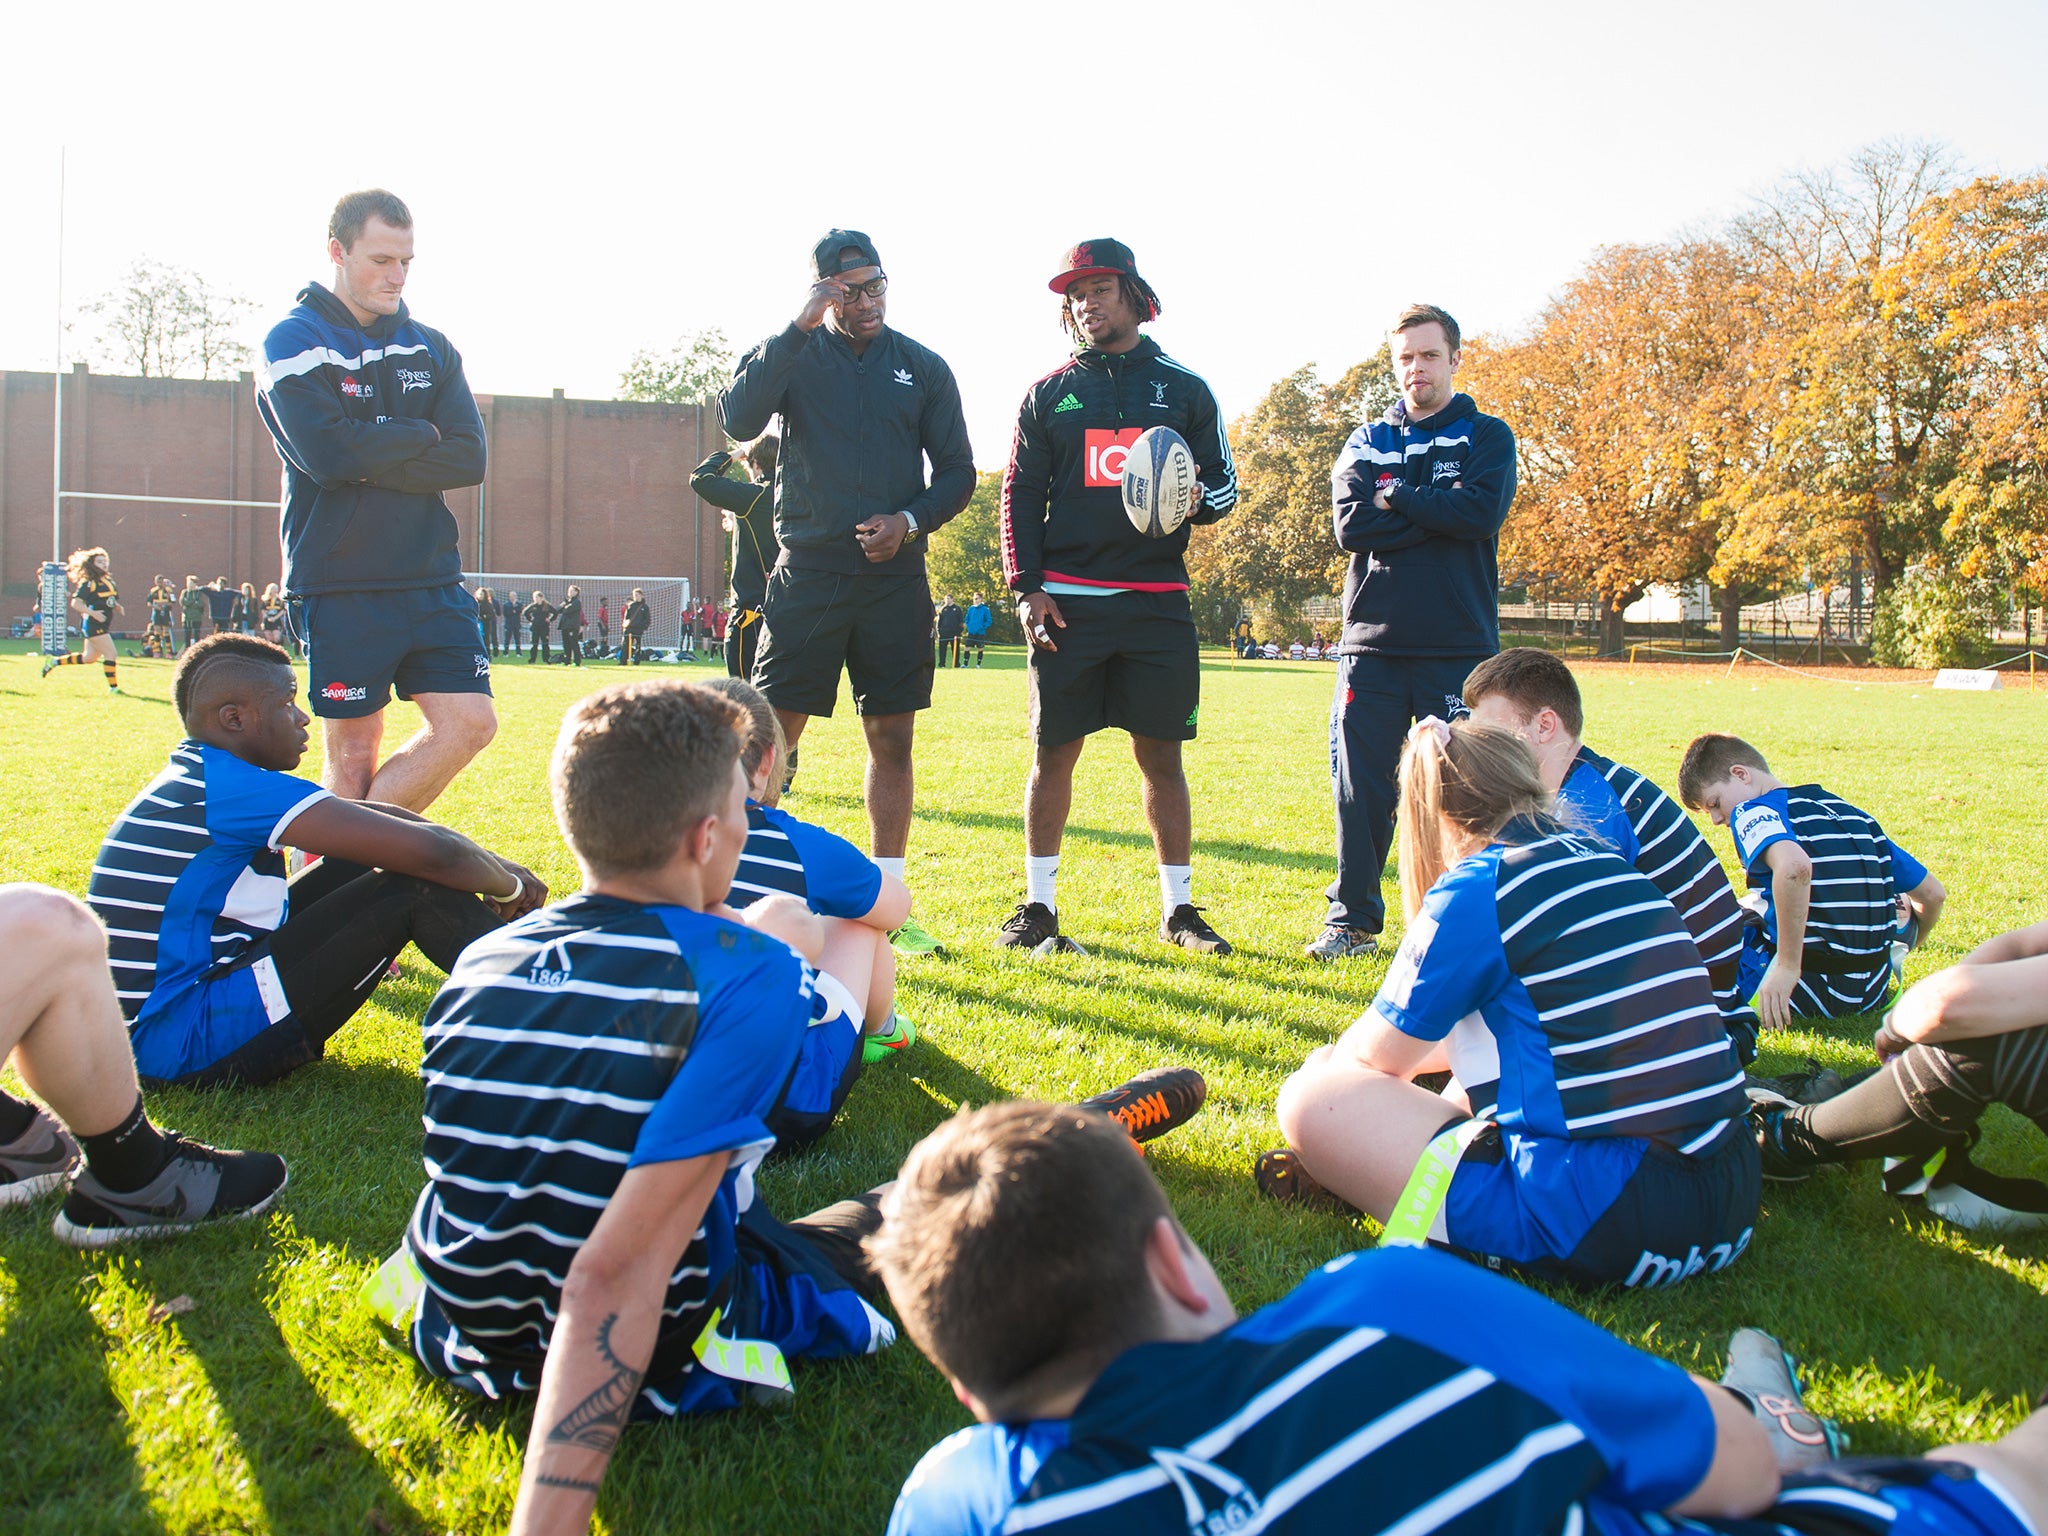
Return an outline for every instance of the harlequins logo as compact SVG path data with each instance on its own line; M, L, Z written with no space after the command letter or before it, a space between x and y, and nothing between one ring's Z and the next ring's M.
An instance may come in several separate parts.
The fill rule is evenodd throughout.
M1053 413L1056 414L1068 411L1084 409L1077 396L1070 392L1053 408Z

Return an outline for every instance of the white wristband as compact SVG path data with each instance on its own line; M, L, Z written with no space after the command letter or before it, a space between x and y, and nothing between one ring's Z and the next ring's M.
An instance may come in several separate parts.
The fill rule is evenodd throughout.
M517 900L523 892L524 888L523 882L515 876L514 886L510 893L505 895L498 895L487 892L483 893L487 899L497 904L503 905Z

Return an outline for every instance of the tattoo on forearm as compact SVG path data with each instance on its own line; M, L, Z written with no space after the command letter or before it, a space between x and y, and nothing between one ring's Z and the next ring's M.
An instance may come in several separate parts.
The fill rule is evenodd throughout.
M619 1318L614 1312L597 1329L596 1348L603 1361L613 1368L613 1374L592 1391L552 1428L547 1437L549 1445L570 1445L610 1454L628 1417L645 1369L628 1365L617 1357L610 1345L611 1330Z
M585 1492L595 1495L600 1485L594 1481L550 1475L545 1473L536 1474L536 1483L541 1486Z

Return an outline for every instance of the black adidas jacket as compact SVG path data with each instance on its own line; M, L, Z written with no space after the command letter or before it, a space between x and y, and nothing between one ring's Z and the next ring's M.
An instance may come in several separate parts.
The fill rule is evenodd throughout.
M857 575L897 575L923 572L925 538L964 509L974 489L975 472L957 384L947 364L936 353L889 327L857 357L845 337L822 324L807 334L792 324L746 353L720 400L722 425L734 440L752 440L779 413L782 422L775 490L775 528L788 566ZM869 562L852 530L870 517L908 510L921 531L886 562ZM931 483L925 483L925 457L931 459Z
M1048 582L1157 591L1186 590L1187 523L1165 538L1149 539L1135 529L1124 511L1120 489L1123 455L1141 431L1156 425L1171 426L1194 451L1205 496L1191 523L1215 522L1232 510L1238 497L1234 464L1216 401L1204 379L1166 356L1149 336L1128 352L1114 355L1087 348L1030 387L1022 403L1002 493L1003 562L1007 584L1019 596L1042 590Z
M773 524L773 486L725 478L727 469L735 462L731 453L721 450L706 457L692 472L689 485L696 496L733 516L729 607L735 611L760 611L765 600L767 573L781 553Z

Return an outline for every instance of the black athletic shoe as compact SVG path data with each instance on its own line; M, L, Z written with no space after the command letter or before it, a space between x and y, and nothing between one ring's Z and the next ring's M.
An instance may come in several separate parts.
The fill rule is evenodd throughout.
M1760 1091L1797 1105L1811 1105L1833 1098L1846 1090L1850 1083L1833 1069L1822 1065L1817 1059L1809 1057L1803 1069L1773 1076L1749 1074L1744 1089L1753 1096Z
M1204 908L1182 903L1168 916L1162 919L1159 937L1164 941L1194 951L1226 956L1233 952L1231 944L1217 933L1200 915Z
M1080 1107L1100 1110L1119 1122L1135 1142L1141 1145L1183 1125L1199 1111L1206 1097L1206 1082L1197 1070L1183 1067L1153 1068L1118 1086L1080 1101Z
M790 792L799 764L799 748L792 747L789 752L786 762L784 775L780 793L785 796Z
M1255 1184L1261 1194L1279 1203L1298 1205L1311 1209L1336 1212L1355 1216L1361 1214L1357 1209L1316 1181L1305 1169L1298 1154L1292 1148L1282 1147L1262 1153L1255 1161L1254 1174Z
M1759 1147L1762 1178L1770 1182L1789 1183L1803 1182L1812 1177L1818 1165L1797 1162L1783 1149L1780 1137L1780 1122L1786 1109L1798 1107L1793 1101L1770 1090L1752 1086L1747 1090L1750 1101L1748 1118Z
M1018 947L1035 950L1042 944L1060 936L1056 912L1042 903L1031 902L1020 904L999 929L998 947Z
M275 1154L217 1149L166 1131L171 1157L157 1177L138 1191L109 1191L82 1165L52 1228L58 1240L77 1248L100 1248L138 1239L186 1232L203 1223L254 1217L269 1208L288 1183L286 1164Z
M0 1208L24 1204L60 1190L68 1183L79 1156L77 1145L66 1129L45 1111L37 1109L27 1128L12 1141L0 1145Z

